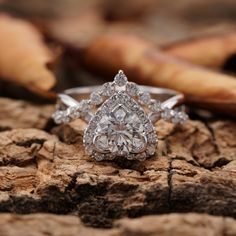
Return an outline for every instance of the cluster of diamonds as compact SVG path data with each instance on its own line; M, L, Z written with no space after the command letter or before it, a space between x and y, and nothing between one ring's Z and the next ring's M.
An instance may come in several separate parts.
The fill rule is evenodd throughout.
M91 102L88 100L83 100L79 102L78 101L76 105L65 108L64 109L63 103L61 107L60 100L58 106L55 112L52 116L56 124L68 123L69 122L75 119L81 118L88 122L89 122L92 116L91 107L92 109Z
M157 136L153 125L157 120L162 119L178 124L182 123L187 119L187 115L183 112L167 108L162 106L161 102L151 98L151 96L148 92L142 91L138 85L132 82L128 82L127 78L121 69L115 77L113 82L108 82L101 86L99 90L92 92L89 99L80 101L75 106L69 107L63 110L59 109L54 113L53 117L56 123L66 123L74 119L80 118L90 123L84 133L84 144L86 152L97 160L108 160L113 159L118 156L126 157L128 159L134 159L143 160L155 153L157 142Z
M143 160L147 157L153 155L156 149L157 139L153 125L141 106L124 91L119 91L106 100L96 113L89 123L84 135L84 143L87 153L93 156L96 160L113 159L118 156L123 156L130 160L134 159Z
M147 108L150 112L149 117L153 123L160 119L171 122L175 124L181 124L185 122L188 118L185 112L180 111L171 109L167 107L163 107L160 101L151 98L150 94L146 92L141 91L139 87L136 83L130 82L127 81L127 77L124 75L123 71L120 70L116 76L114 81L105 83L98 91L94 91L90 96L90 99L80 101L76 106L65 109L57 109L53 116L55 123L59 124L63 123L67 123L74 119L80 118L85 120L85 121L89 122L93 115L94 106L97 107L103 103L107 98L111 96L118 91L120 91L120 86L129 95L134 98L138 98L138 103L143 106Z

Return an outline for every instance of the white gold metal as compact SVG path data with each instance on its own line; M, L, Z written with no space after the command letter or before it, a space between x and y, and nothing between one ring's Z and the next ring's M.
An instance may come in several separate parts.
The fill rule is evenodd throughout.
M150 156L154 155L157 143L157 136L155 131L154 124L157 120L162 119L175 124L181 124L188 119L188 115L176 107L183 103L184 97L182 94L170 89L152 87L148 86L139 86L132 82L128 82L127 78L121 69L116 76L113 82L106 83L102 86L82 87L69 89L58 95L58 101L53 118L57 124L70 122L71 120L80 118L88 123L88 126L84 132L84 136L83 140L86 152L97 160L111 160L118 156L126 158L130 160L143 160Z

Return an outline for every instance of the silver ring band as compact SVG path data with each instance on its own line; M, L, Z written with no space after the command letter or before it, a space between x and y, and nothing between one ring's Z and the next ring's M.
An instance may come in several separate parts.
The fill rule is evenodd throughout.
M179 105L182 105L184 101L184 96L183 94L171 89L163 88L148 86L139 85L140 90L141 90L150 94L152 98L162 102L163 107L167 107L167 108L171 109ZM61 103L69 107L74 106L82 99L88 99L90 95L93 91L97 91L101 86L84 86L86 87L81 87L71 88L66 90L62 93L58 95L59 103ZM69 96L70 98L67 97Z

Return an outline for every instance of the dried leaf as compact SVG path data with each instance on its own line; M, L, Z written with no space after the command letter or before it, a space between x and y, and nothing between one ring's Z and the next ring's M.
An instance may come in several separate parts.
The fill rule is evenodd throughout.
M229 58L236 53L236 31L218 35L206 37L200 37L192 40L180 42L166 47L163 49L169 54L179 57L195 64L213 68L217 68L222 67Z
M54 59L52 52L49 49L44 43L41 34L29 23L23 20L18 19L5 15L0 15L0 63L0 78L17 83L39 94L46 94L47 97L50 93L48 91L54 86L56 81L55 77L52 72L48 69L48 65L52 63Z
M118 35L102 36L92 43L89 48L85 51L84 58L84 63L90 68L96 69L103 72L114 74L118 69L122 69L126 72L130 79L141 83L170 88L183 92L186 96L187 102L193 104L216 111L236 115L236 81L234 77L209 70L191 64L166 54L158 50L147 42L131 36Z

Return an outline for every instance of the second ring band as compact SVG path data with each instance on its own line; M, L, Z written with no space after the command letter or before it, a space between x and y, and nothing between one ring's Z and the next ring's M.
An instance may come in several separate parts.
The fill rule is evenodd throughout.
M144 86L139 86L132 82L128 82L127 78L122 71L119 71L113 82L108 82L101 86L90 87L74 88L65 91L61 94L59 94L57 108L53 116L55 123L66 123L74 119L82 119L89 123L87 128L84 133L84 143L87 153L92 156L97 160L112 159L119 155L130 159L143 159L154 154L157 142L157 137L155 132L154 123L161 118L172 123L181 124L187 119L187 115L177 107L183 103L184 96L180 93L169 89Z

